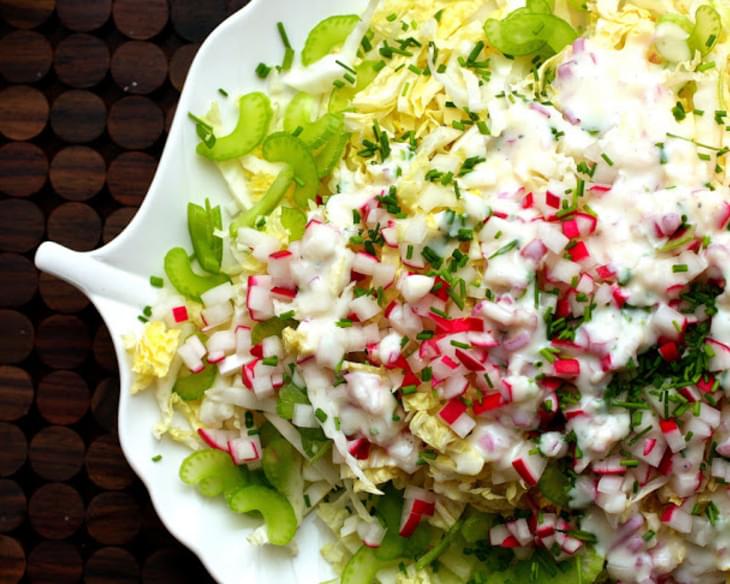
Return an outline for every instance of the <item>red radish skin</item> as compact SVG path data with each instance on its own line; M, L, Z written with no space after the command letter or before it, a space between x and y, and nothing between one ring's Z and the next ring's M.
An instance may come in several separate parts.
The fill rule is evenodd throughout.
M172 313L174 321L177 323L185 322L189 320L188 312L186 306L177 306L172 308Z
M455 398L446 403L438 413L439 417L445 422L450 425L456 421L466 410L467 407L461 399Z

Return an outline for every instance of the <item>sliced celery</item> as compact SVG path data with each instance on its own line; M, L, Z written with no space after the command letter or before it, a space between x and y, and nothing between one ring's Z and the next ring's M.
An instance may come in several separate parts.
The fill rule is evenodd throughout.
M355 67L356 75L355 85L345 85L332 91L329 102L328 108L330 112L340 112L348 109L351 105L352 100L356 94L366 88L374 80L378 73L382 68L383 63L379 61L369 60L364 60Z
M265 321L257 323L253 328L251 334L251 340L254 345L261 343L265 338L273 336L281 337L283 330L288 327L296 328L297 322L292 319L286 319L277 317L273 317Z
M267 216L277 208L290 186L294 178L294 172L290 167L285 167L280 172L261 199L250 208L240 213L232 222L230 226L231 233L234 238L239 227L252 227L258 217Z
M521 8L512 12L503 20L488 19L484 26L484 30L490 43L502 52L509 55L518 56L530 54L539 50L546 46L553 52L557 53L577 38L577 34L570 24L558 17L544 12L536 13L527 8ZM535 1L534 6L541 11L548 6L544 2L538 5Z
M314 122L304 126L298 138L313 151L317 149L329 141L329 140L343 133L344 125L344 120L342 114L338 113L327 113Z
M317 99L313 96L305 92L298 92L290 101L285 110L283 121L284 130L291 133L297 129L311 123L317 108Z
M222 219L220 206L212 207L206 200L206 206L202 207L193 203L188 203L187 213L188 223L188 228L196 258L204 270L213 273L219 273L223 250L222 239L214 234L215 229L222 229Z
M166 255L164 261L164 266L165 272L172 285L176 288L178 292L187 298L199 301L201 294L211 288L228 281L227 277L221 274L215 274L203 276L193 272L188 254L183 248L177 247L169 250Z
M201 372L177 379L172 390L179 395L184 400L189 401L201 399L205 393L214 383L217 373L217 367L209 363Z
M722 31L722 23L720 15L712 6L706 4L698 7L695 14L695 25L689 40L689 45L694 49L699 51L703 56L708 54L716 44Z
M553 3L548 0L527 0L526 5L527 10L532 13L543 14L552 14L554 8Z
M243 467L237 467L232 461L229 454L223 451L206 448L192 453L185 458L181 464L179 471L180 478L185 484L197 486L200 493L208 497L213 497L247 485L249 482L247 469Z
M275 545L287 545L295 535L297 527L297 520L293 509L287 498L270 488L259 485L251 485L240 488L228 497L228 503L231 509L238 513L246 513L252 511L260 512L265 521L269 542Z
M319 178L323 178L330 175L337 163L341 160L350 137L349 133L341 132L331 138L321 149L315 156L315 162Z
M370 584L374 582L377 573L383 566L383 562L377 558L376 552L378 548L374 549L363 545L350 559L344 569L341 578L341 584Z
M301 54L301 59L304 66L310 65L330 53L337 47L342 45L360 20L358 15L334 15L321 21L310 31Z
M293 197L295 202L299 207L306 208L308 201L316 196L319 181L315 162L308 148L301 140L286 132L277 132L267 137L263 144L263 157L270 162L286 162L294 172L294 179L297 184Z
M197 147L198 154L215 161L223 161L241 157L248 153L261 143L268 131L272 115L272 110L269 98L261 92L253 92L242 96L239 100L239 113L237 125L231 133L222 137L218 137L211 148L204 143L199 143Z
M292 383L289 383L281 388L278 394L276 409L279 416L290 421L293 416L295 404L310 404L309 399L304 391Z
M283 206L281 214L281 222L283 226L289 233L289 242L300 240L301 239L306 228L307 218L305 213L298 209Z

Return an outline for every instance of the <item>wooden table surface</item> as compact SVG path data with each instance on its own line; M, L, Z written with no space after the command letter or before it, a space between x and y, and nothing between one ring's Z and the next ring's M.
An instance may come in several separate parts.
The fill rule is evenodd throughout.
M155 515L145 489L124 460L115 434L119 391L116 362L108 331L87 299L68 285L35 270L31 259L40 241L50 239L77 250L91 250L114 238L135 215L153 175L186 73L200 43L219 22L245 4L245 0L0 0L0 584L30 583L203 583L212 581L193 554L172 538Z

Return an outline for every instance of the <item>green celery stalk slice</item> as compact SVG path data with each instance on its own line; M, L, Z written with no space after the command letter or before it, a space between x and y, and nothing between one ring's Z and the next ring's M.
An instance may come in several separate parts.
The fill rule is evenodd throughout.
M284 227L289 233L289 242L300 240L303 236L304 232L306 228L307 218L306 214L301 210L289 207L282 207L281 222Z
M319 60L331 52L337 47L342 45L360 20L359 16L355 15L334 15L324 19L312 28L308 35L301 53L301 61L304 66L308 66Z
M187 376L178 378L173 387L173 392L177 393L183 400L190 401L202 399L203 395L214 383L217 373L217 366L208 363L202 371Z
M238 228L245 227L252 227L258 217L268 215L275 210L282 200L294 178L294 172L290 167L285 167L279 173L264 195L250 208L242 212L231 222L230 229L232 237L236 237Z
M720 15L712 6L706 4L698 7L695 13L695 25L689 40L689 44L693 49L698 50L703 56L708 54L716 44L722 31L722 21Z
M252 511L259 511L264 519L266 526L269 542L275 545L287 545L295 535L297 527L297 520L293 509L287 498L270 488L259 485L250 485L238 489L227 498L230 508L237 513L246 513Z
M308 201L316 196L319 183L317 169L313 158L308 148L301 140L286 132L278 132L268 136L262 146L264 158L270 162L286 162L294 172L294 180L298 183L293 195L294 202L301 208L306 208Z
M311 122L316 112L317 104L317 99L313 96L305 92L298 92L290 101L285 110L283 121L283 126L285 131L290 133L295 131L299 127L303 127Z
M197 147L198 154L215 161L223 161L238 158L247 154L260 144L268 131L273 112L269 98L261 92L254 92L243 95L239 100L239 114L237 124L231 133L222 137L217 137L213 146L209 147L203 142L199 143Z
M340 112L350 108L352 100L356 94L366 88L376 77L381 68L382 62L371 60L364 60L355 67L356 75L355 86L347 85L334 89L331 94L328 106L329 112Z
M209 204L204 208L193 203L188 203L187 212L188 228L196 258L204 270L213 273L219 273L222 257L222 240L214 235L214 228L220 228L221 215L220 207L210 208Z
M192 269L190 259L186 250L180 247L169 249L164 259L164 267L166 275L175 289L184 296L193 300L200 301L200 295L209 289L228 281L228 277L221 274L212 274L204 276L194 273Z
M315 156L315 162L319 178L323 178L329 175L340 160L341 160L351 136L349 133L342 132L331 137Z
M344 569L341 578L341 584L370 584L375 581L375 577L377 573L383 566L384 562L376 557L376 550L363 545L350 559Z

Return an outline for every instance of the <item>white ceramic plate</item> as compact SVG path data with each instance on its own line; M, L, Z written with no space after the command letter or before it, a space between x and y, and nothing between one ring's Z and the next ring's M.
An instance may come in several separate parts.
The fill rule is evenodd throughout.
M245 538L257 523L230 512L221 498L209 501L181 483L176 472L187 451L170 440L156 441L150 432L160 415L152 392L133 397L128 393L132 376L120 336L142 325L136 319L143 306L154 303L157 291L149 285L150 274L163 275L162 260L167 249L181 244L192 250L186 228L186 205L189 200L201 201L206 197L219 202L227 200L226 187L215 167L194 154L198 139L187 112L206 112L212 99L220 99L217 88L225 88L232 96L263 87L254 72L257 63L281 63L283 49L275 24L283 20L293 46L301 48L309 30L321 19L332 14L359 13L365 8L365 0L255 0L220 25L205 41L191 66L160 163L144 203L129 226L110 244L89 253L76 253L48 241L40 246L36 255L37 267L72 284L85 293L99 310L111 333L118 358L120 375L119 438L126 458L147 487L158 514L170 532L197 554L214 578L222 583L314 583L333 577L333 573L318 551L327 540L326 528L310 515L295 538L300 552L293 559L285 549L251 546ZM229 99L222 109L230 124L236 117L235 99ZM156 454L163 455L160 463L151 461Z

